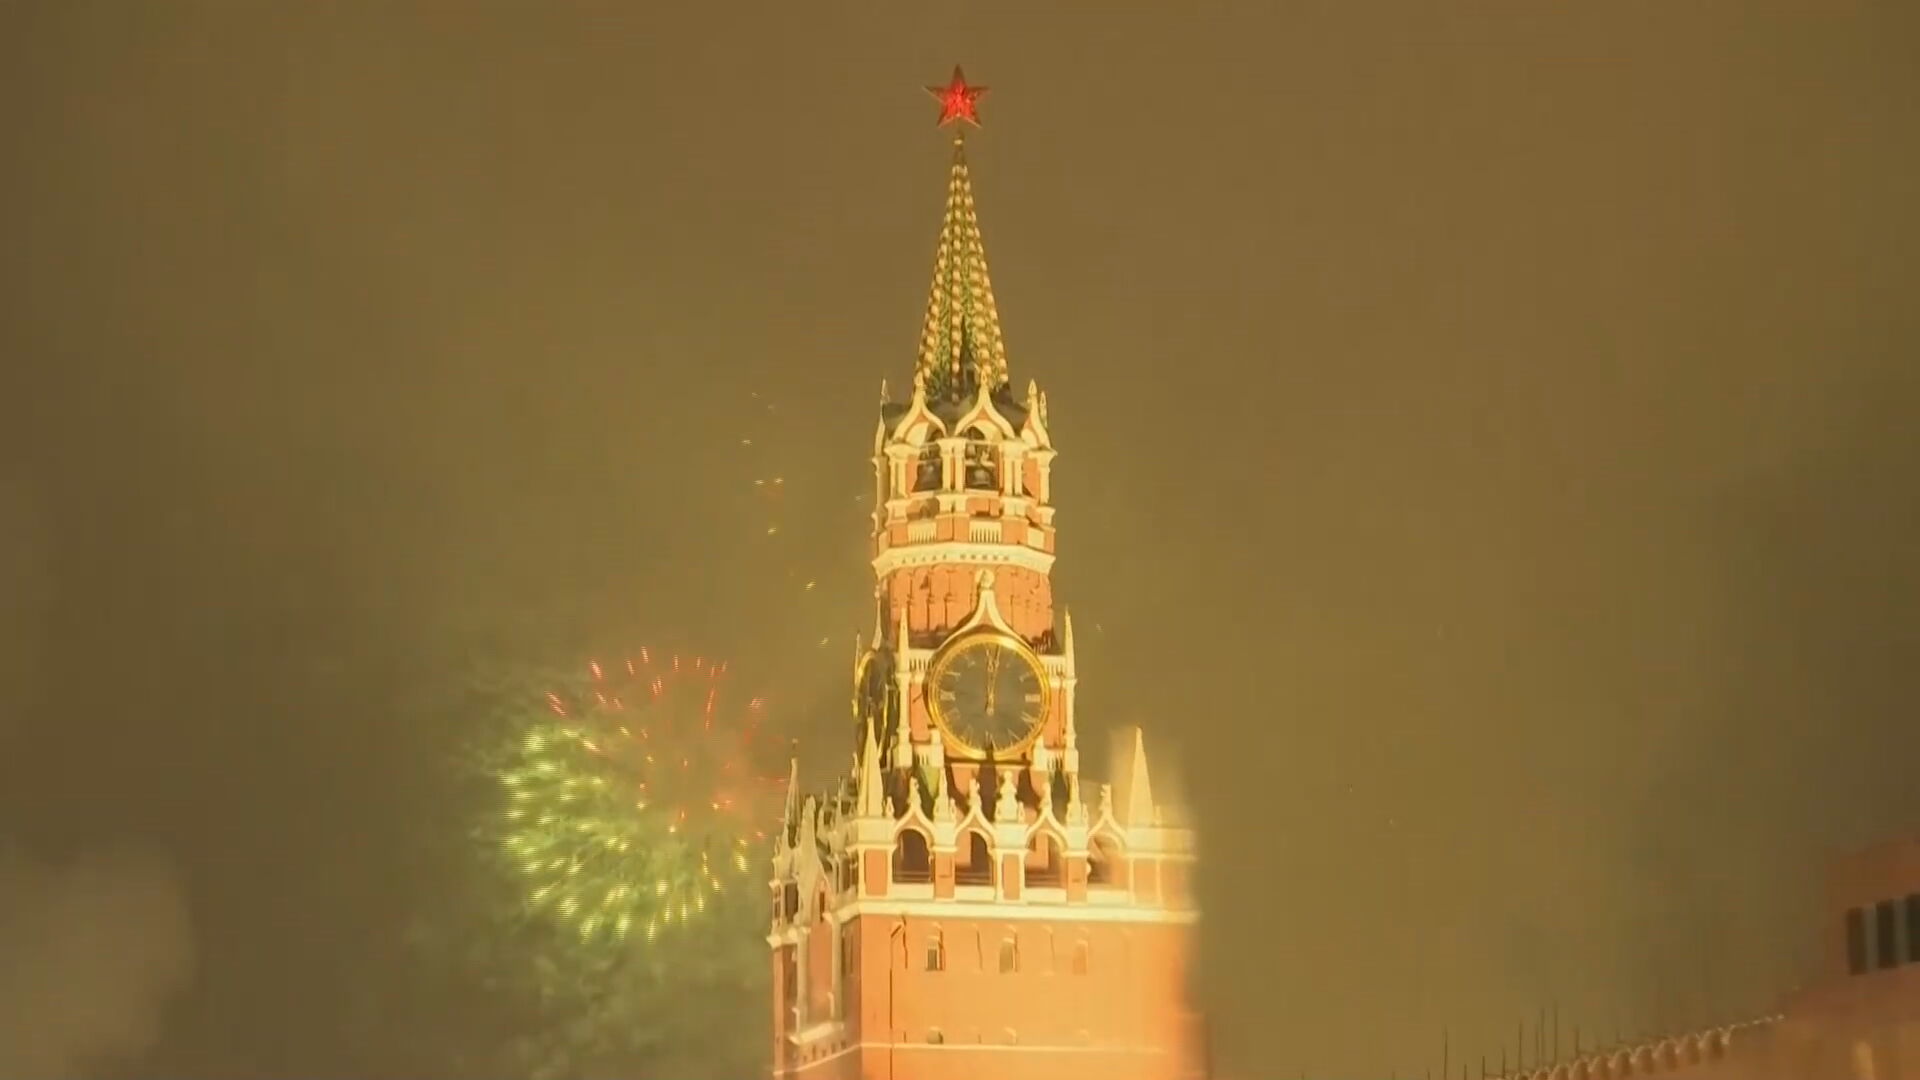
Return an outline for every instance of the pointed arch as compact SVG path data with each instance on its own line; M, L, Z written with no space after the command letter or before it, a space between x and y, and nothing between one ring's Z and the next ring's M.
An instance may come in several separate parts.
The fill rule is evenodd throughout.
M1111 829L1098 829L1089 837L1088 856L1088 881L1091 886L1123 889L1131 887L1130 863L1123 842Z
M994 885L997 879L994 855L990 838L984 830L978 827L968 827L959 835L955 858L955 884L960 885Z
M1065 880L1065 839L1049 827L1032 829L1028 842L1024 863L1026 885L1033 887L1052 888L1063 887Z
M912 493L938 492L943 486L943 460L939 445L934 442L926 442L919 450L914 461L911 488Z
M932 881L931 837L918 827L908 826L900 829L896 836L891 860L892 880L897 883L927 883Z
M947 437L946 426L937 413L923 406L906 412L894 427L893 438L899 442L916 448Z
M992 434L981 425L977 424L966 429L963 453L963 487L969 491L998 491L1000 487L1001 452Z

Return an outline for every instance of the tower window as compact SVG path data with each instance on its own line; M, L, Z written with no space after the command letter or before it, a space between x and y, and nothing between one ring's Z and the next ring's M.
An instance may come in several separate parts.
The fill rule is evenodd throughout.
M1866 914L1862 908L1852 908L1846 914L1846 946L1848 970L1850 974L1861 974L1868 969L1868 952Z
M978 831L968 832L964 861L958 862L955 868L955 884L970 885L992 885L994 880L994 862L987 837Z
M1891 968L1899 963L1896 903L1890 900L1875 905L1875 959L1879 968Z
M904 883L923 883L932 881L932 870L930 849L926 835L915 829L905 829L897 837L893 858L893 881Z
M970 490L998 491L999 484L998 451L983 432L976 428L969 432L965 450L965 487Z
M929 443L921 451L917 459L913 487L914 492L932 491L940 489L942 485L942 461L939 447L935 444Z
M1906 929L1907 939L1906 960L1910 963L1920 963L1920 893L1908 895L1905 899Z
M999 955L999 971L1003 974L1011 974L1018 972L1019 960L1017 942L1012 938L1005 938L1001 943Z
M945 971L945 956L943 939L940 933L936 931L928 940L925 955L925 970L931 972Z

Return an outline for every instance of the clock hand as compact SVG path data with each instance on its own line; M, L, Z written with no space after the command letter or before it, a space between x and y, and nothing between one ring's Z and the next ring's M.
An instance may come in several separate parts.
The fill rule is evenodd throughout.
M998 672L1000 657L1000 650L996 647L990 647L987 652L986 661L986 710L990 718L996 711Z

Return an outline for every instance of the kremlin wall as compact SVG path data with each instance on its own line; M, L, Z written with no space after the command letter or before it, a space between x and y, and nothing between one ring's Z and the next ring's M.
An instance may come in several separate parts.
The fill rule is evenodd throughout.
M1836 862L1829 875L1821 927L1823 963L1815 980L1783 998L1773 1016L1574 1055L1563 1061L1498 1074L1498 1080L1604 1080L1622 1077L1671 1076L1681 1080L1920 1080L1920 834L1861 852Z

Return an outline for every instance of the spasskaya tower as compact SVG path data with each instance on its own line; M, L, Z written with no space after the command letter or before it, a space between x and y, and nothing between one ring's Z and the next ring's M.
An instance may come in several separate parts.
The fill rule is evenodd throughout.
M873 640L856 649L853 678L854 768L836 787L807 797L791 788L772 873L773 1075L812 1080L1092 1080L1194 1080L1206 1071L1185 987L1197 914L1192 900L1193 834L1154 800L1141 732L1132 731L1118 776L1097 784L1082 769L1072 617L1056 610L1050 576L1057 545L1047 398L1033 381L1015 392L975 208L962 131L977 124L981 95L956 68L948 85L930 88L955 136L944 212L910 396L882 401L874 443L873 565L876 582Z

